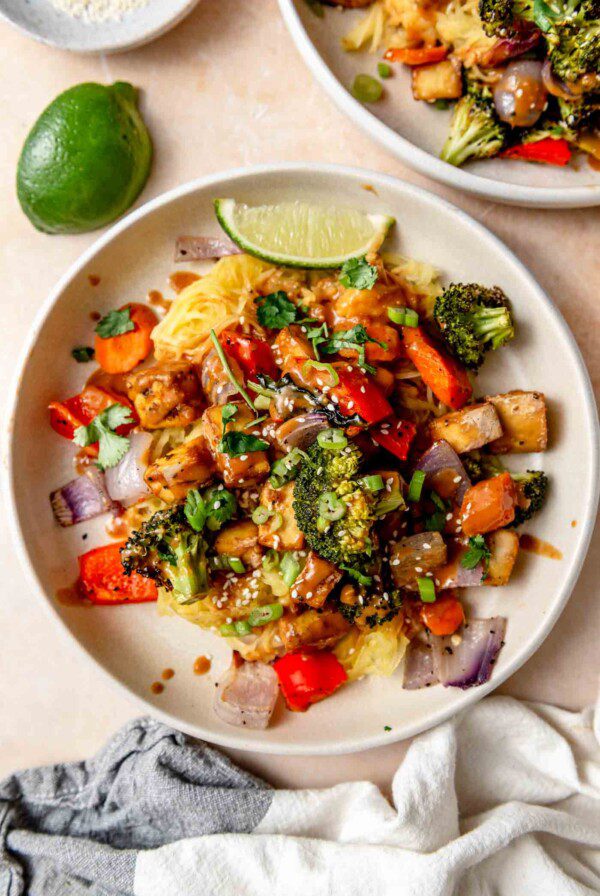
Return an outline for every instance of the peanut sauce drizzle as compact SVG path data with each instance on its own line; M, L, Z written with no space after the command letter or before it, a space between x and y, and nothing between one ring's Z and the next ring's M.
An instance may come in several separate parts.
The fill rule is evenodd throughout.
M201 655L195 661L193 667L194 674L199 675L204 675L210 670L211 666L211 661L208 657Z
M179 293L192 283L200 279L199 275L191 271L176 271L171 274L168 279L169 285L174 292Z
M552 559L560 560L564 557L561 551L549 543L527 533L520 534L519 542L520 548L525 551L529 552Z

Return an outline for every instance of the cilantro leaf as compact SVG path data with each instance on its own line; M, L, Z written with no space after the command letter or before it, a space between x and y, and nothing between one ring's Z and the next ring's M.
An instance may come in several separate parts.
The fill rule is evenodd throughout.
M255 451L262 451L268 449L269 443L252 435L238 431L233 430L223 434L218 446L219 451L227 454L232 457L240 456Z
M206 504L200 493L197 489L191 489L187 494L184 509L184 513L188 522L194 531L201 532L204 527L208 513Z
M129 438L117 434L114 430L120 426L134 422L129 408L119 404L113 404L100 413L88 425L76 427L73 437L73 441L82 447L87 447L97 442L99 450L97 466L102 470L116 466L128 451L130 442Z
M233 516L236 510L237 506L235 495L222 487L211 487L206 493L205 491L205 498L207 514L207 527L213 531L217 530Z
M461 559L461 567L468 569L474 569L481 561L486 570L491 556L491 553L482 534L469 538L469 546L467 551Z
M232 403L228 403L223 406L221 415L222 419L222 422L224 426L229 422L234 419L238 411L238 407Z
M364 347L366 343L374 343L382 347L385 351L387 344L371 337L363 325L358 324L348 330L342 330L334 332L330 337L322 342L321 349L325 354L333 354L345 349L351 348L357 351L359 365L371 373L376 373L375 368L366 363L366 356Z
M269 329L282 329L298 319L298 309L296 305L290 301L287 295L284 291L278 291L263 297L259 297L254 301L258 303L257 316L258 322L263 326Z
M89 346L77 346L72 349L71 354L74 360L80 363L85 363L93 360L95 353L93 348Z
M378 278L378 271L376 267L368 263L365 256L358 258L352 258L347 260L342 266L339 280L345 287L360 289L372 289Z
M120 335L135 329L134 323L131 319L130 310L128 306L122 310L112 310L98 322L95 331L101 338L109 338Z

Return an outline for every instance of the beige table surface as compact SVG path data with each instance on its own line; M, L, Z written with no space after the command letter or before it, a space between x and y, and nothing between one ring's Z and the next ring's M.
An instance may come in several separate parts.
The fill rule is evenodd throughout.
M85 80L129 80L143 89L143 110L154 139L156 158L142 201L200 175L239 165L292 160L335 162L368 167L415 182L447 197L483 222L516 252L559 306L575 334L598 389L600 382L600 209L552 212L510 208L472 199L417 176L371 142L332 106L300 59L280 19L275 0L203 0L189 18L172 32L143 49L107 58L74 56L35 43L0 22L0 384L5 394L16 357L31 320L53 283L97 235L47 237L35 231L19 210L13 184L17 156L28 129L47 103L65 88ZM0 776L20 767L88 756L138 709L96 670L81 662L29 591L14 556L4 517L0 517ZM501 688L502 692L577 709L595 698L600 660L598 641L600 630L600 536L597 532L583 572L563 616L539 652ZM229 751L242 764L283 786L316 786L365 777L386 788L407 744L393 745L341 758L275 757Z

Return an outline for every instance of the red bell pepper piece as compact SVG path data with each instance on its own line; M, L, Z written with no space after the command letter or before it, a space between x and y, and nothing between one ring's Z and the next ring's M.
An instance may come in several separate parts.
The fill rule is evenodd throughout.
M157 586L153 580L146 578L135 572L127 576L121 561L120 550L126 542L118 542L93 549L78 558L80 574L78 584L83 595L95 604L112 605L156 601L158 596Z
M119 435L125 435L131 431L137 423L137 416L133 407L127 398L121 395L117 396L98 386L88 385L77 395L60 402L51 402L49 406L50 414L50 425L60 435L72 441L76 427L88 425L97 415L110 406L116 403L122 404L131 409L134 422L118 427L116 431ZM84 449L87 454L96 456L98 452L97 443Z
M384 54L384 60L403 63L410 66L417 66L435 63L442 61L448 55L448 48L444 46L436 46L432 47L410 48L389 48Z
M296 711L306 711L310 705L329 696L348 679L343 667L333 653L322 651L318 652L302 652L287 654L274 662L273 666L278 676L280 687L289 709Z
M470 398L472 394L472 388L465 370L427 335L420 326L402 328L405 347L407 355L420 373L424 383L429 386L438 399L455 410L462 408Z
M572 153L570 144L563 138L556 139L549 137L538 141L520 144L509 148L499 155L504 158L525 160L558 166L565 166L569 163Z
M336 397L340 411L345 415L352 416L357 414L369 425L379 422L393 413L393 409L375 382L358 368L341 363L337 363L333 365L339 377L339 382L330 392Z
M270 345L264 340L255 337L251 337L231 330L223 330L219 336L219 340L226 354L237 362L247 378L253 378L260 373L264 374L274 379L279 379L280 373L275 361Z
M417 427L411 421L403 420L390 420L371 430L370 434L377 443L402 461L407 460L411 445L417 433Z

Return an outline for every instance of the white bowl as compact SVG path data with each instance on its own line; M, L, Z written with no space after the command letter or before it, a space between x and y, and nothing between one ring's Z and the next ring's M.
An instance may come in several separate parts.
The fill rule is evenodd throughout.
M354 99L349 90L356 74L363 72L377 76L377 63L382 55L365 52L349 53L341 48L341 39L366 11L324 7L324 18L315 17L305 0L278 0L282 15L301 55L319 82L342 112L403 162L420 173L450 186L502 203L544 208L570 208L600 205L600 172L595 171L582 159L577 161L579 171L571 164L565 168L499 159L469 163L463 168L456 168L438 158L446 137L451 113L439 111L426 103L413 101L410 83L410 71L407 66L393 65L393 77L385 81L385 96L380 102L365 105Z
M369 171L332 166L289 164L237 170L192 182L156 198L115 225L72 266L46 300L26 345L13 400L8 449L7 492L12 531L32 589L80 650L81 662L92 660L156 716L189 733L223 745L264 752L309 754L349 752L410 736L441 721L495 688L537 649L557 619L575 583L589 540L598 497L597 418L588 376L574 340L563 319L520 262L480 224L436 196L401 181ZM213 713L214 675L197 678L191 672L196 655L211 653L216 676L228 665L230 652L224 641L178 618L158 618L154 604L116 607L68 607L55 601L56 590L76 580L76 555L108 541L102 521L62 530L54 524L47 494L73 477L71 447L48 427L48 401L78 392L87 370L70 359L70 347L92 339L91 311L104 312L126 300L142 300L150 289L162 289L171 270L175 238L182 233L219 234L211 199L229 195L250 203L276 202L301 196L306 201L345 204L368 211L392 213L398 221L389 246L438 266L447 280L477 280L502 286L514 302L519 337L488 360L480 389L534 388L548 394L551 425L550 451L540 457L522 457L519 466L544 466L553 481L548 504L533 526L536 535L560 547L565 557L559 562L523 553L510 587L473 590L472 604L483 617L496 613L508 616L507 639L489 684L465 692L440 686L412 693L401 690L401 673L387 679L363 679L301 715L279 710L267 732L226 727ZM178 672L159 697L150 693L150 685L167 665ZM88 283L90 273L102 277L96 288Z
M42 42L79 53L115 53L143 45L167 32L191 12L199 0L148 0L147 4L124 14L120 20L109 19L102 21L87 22L81 18L76 18L57 8L48 0L0 0L0 15L29 36Z

